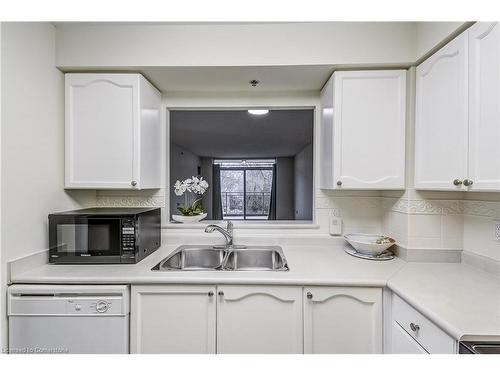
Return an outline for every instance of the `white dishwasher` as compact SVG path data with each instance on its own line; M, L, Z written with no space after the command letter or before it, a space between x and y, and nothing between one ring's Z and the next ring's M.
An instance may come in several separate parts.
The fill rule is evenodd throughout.
M9 350L10 353L107 353L129 353L129 306L130 296L129 287L125 285L22 285L18 284L8 287Z

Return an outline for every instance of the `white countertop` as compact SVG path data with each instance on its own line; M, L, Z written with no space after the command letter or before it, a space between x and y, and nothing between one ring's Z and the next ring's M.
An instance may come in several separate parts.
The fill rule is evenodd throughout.
M388 287L430 319L455 339L470 340L487 338L481 336L493 336L488 339L500 340L500 279L491 274L479 270L464 264L456 263L407 263L397 274L389 278Z
M425 315L455 339L486 338L500 340L500 279L493 275L463 264L453 263L407 263L397 258L390 261L373 261L358 259L343 252L344 246L337 242L322 245L316 242L305 246L306 241L291 241L286 245L282 246L290 268L289 272L249 271L170 271L166 272L152 271L150 269L176 249L178 245L164 245L154 253L136 265L56 265L46 264L29 267L11 267L11 283L61 284L251 284L314 285L380 287L387 286Z
M174 245L165 245L136 265L62 265L46 264L20 273L12 272L11 277L12 283L53 283L76 284L139 284L151 283L212 284L276 284L299 285L341 285L382 287L386 285L389 277L393 275L406 263L398 258L390 261L369 261L356 258L345 253L342 246L337 245L317 246L282 246L290 269L287 271L151 271L153 267L178 247Z

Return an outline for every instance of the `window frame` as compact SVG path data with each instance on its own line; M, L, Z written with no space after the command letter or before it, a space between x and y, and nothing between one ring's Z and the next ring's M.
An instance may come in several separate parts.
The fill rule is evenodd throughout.
M273 167L220 167L220 171L228 170L237 171L243 171L243 219L231 219L231 216L237 217L242 215L223 215L224 220L228 219L233 220L243 220L243 221L247 220L247 216L251 217L254 216L265 216L263 215L247 215L246 212L247 211L246 202L247 195L246 190L247 190L246 183L246 170L269 170L273 173ZM266 221L270 219L265 219ZM272 194L272 191L269 193ZM274 178L274 176L271 177ZM227 200L227 194L226 197ZM226 205L227 208L227 202Z

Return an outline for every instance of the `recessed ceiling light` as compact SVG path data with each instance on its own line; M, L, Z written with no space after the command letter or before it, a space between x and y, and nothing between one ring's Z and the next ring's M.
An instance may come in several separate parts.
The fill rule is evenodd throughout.
M249 114L254 115L265 115L269 113L269 110L265 109L249 109L248 112Z

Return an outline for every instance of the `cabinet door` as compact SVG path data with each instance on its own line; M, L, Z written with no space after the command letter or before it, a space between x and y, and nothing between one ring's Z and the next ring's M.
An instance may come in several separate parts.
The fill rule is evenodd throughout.
M304 288L304 347L305 353L343 354L360 353L382 353L382 290L378 288L348 288L326 287Z
M215 286L180 286L147 285L143 286L132 286L131 307L131 353L176 353L180 354L189 353L215 353L216 331L216 307Z
M468 178L474 182L467 190L473 191L477 190L496 191L500 190L500 25L496 23L477 23L469 29L469 161Z
M217 342L217 353L243 353L247 354L256 353L262 354L283 353L303 353L302 316L302 288L294 287L239 286L238 286L218 286Z
M419 189L458 190L463 190L463 185L459 184L455 185L454 180L462 181L467 175L468 117L468 47L467 31L452 41L417 67L416 76L416 113L415 146L415 187Z
M131 183L135 179L134 160L134 150L139 120L138 103L137 75L115 74L67 74L65 86L66 130L66 188L132 188Z
M391 354L429 354L399 325L396 321L392 321L392 338L391 343L392 347Z
M406 71L401 70L395 71L368 71L338 72L334 74L334 99L333 117L334 121L333 164L334 175L333 188L340 189L404 189L405 151Z

